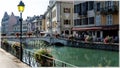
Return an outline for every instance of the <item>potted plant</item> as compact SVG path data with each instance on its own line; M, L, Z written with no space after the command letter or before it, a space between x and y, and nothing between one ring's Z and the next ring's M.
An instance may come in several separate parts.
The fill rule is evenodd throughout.
M49 67L53 66L53 58L52 60L53 57L48 51L47 49L41 49L37 51L34 53L34 58L35 58L37 62L41 64L41 66L45 67Z
M8 43L7 39L3 39L2 43L4 44L2 45L8 45Z
M28 35L29 37L33 34L29 32L27 35Z
M106 36L104 40L104 43L109 43L113 42L113 38L109 36Z
M85 42L92 42L93 39L91 35L90 37L89 35L85 38Z
M1 41L2 43L3 48L7 51L8 51L8 47L9 43L8 43L7 39L3 39L3 41Z
M19 37L19 33L16 33L17 39Z
M12 48L15 52L17 57L19 57L20 45L20 43L19 42L15 42L11 45L12 47ZM23 44L22 45L23 47Z

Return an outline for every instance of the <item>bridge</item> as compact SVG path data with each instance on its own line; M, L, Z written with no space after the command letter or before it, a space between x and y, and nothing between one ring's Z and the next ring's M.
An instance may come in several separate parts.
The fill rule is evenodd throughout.
M41 40L46 42L50 44L57 45L64 45L62 46L67 45L68 45L68 40L59 38L51 37L28 37L30 38L26 37L22 37L22 42L25 43L23 42L36 41L41 41ZM19 42L21 40L19 38L13 37L8 37L4 38L1 39L8 39L10 41L14 41Z
M113 43L106 43L108 44L101 42L85 42L83 41L69 40L61 38L49 37L33 37L27 38L29 37L23 37L22 40L22 42L28 44L28 42L33 41L42 41L40 40L44 41L49 44L59 46L66 46L75 47L86 48L95 49L108 50L115 51L119 51L119 44ZM8 37L4 38L0 38L3 39L8 39L10 41L15 41L19 42L21 40L19 38L13 37Z

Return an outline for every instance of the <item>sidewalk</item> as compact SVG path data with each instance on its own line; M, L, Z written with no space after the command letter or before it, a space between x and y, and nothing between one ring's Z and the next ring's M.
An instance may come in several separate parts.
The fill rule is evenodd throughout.
M32 68L22 62L18 59L12 55L8 53L2 49L0 47L0 68Z

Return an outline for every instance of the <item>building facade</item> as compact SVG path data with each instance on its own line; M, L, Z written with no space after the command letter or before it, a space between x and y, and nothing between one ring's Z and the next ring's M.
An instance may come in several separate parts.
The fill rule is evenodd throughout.
M73 1L50 1L50 4L46 13L45 20L46 18L46 25L48 30L46 30L50 33L51 31L53 34L57 34L55 33L59 34L63 34L63 33L67 35L73 34L72 33L71 29L73 26Z
M11 15L8 15L6 11L4 15L5 16L3 16L1 24L2 24L2 28L1 29L3 34L10 35L14 33L14 30L13 25L15 25L18 21L19 23L19 17L14 15L12 11Z
M26 29L28 29L27 25L27 21L26 20L22 21L22 35L28 35L26 34L28 30ZM20 22L16 23L14 26L13 24L14 31L14 35L19 34L20 34Z
M119 11L118 13L119 6L119 2L117 1L74 1L74 27L72 28L74 36L75 35L77 34L79 36L83 34L95 36L96 38L100 38L102 39L109 35L112 36L118 36L119 22ZM112 34L111 31L114 31Z
M7 31L8 24L9 16L7 12L5 12L1 22L1 33L3 34L7 34L7 33L8 29Z
M41 32L45 31L45 19L44 15L41 15L39 16L27 17L26 22L27 20L27 29L28 27L27 33L32 33L34 36L35 31L38 30Z

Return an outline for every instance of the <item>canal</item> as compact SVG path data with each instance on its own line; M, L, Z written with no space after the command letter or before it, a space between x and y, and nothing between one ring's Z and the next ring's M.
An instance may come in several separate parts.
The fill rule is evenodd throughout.
M52 54L54 58L65 62L79 67L96 67L111 66L118 67L119 65L119 52L115 51L111 51L99 50L95 49L79 48L71 47L63 46L59 46L44 44L46 43L39 41L40 42L33 41L28 42L28 45L25 46L25 50L32 51L30 52L35 52L37 50L41 48L47 48L51 54Z
M76 48L63 46L61 47L52 47L48 48L50 49L52 54L55 58L68 63L72 64L76 66L83 66L81 67L88 66L98 66L96 67L101 66L118 66L119 64L119 52L108 51L98 50L88 49L80 48Z
M71 64L76 66L81 67L81 66L84 67L89 66L87 67L91 67L106 66L119 66L119 52L110 51L98 50L92 49L78 48L71 47L61 46L49 46L51 47L47 47L47 48L54 57L55 58L60 60ZM34 51L37 49L30 49L30 51Z

